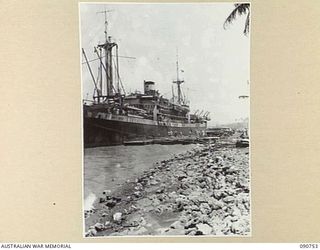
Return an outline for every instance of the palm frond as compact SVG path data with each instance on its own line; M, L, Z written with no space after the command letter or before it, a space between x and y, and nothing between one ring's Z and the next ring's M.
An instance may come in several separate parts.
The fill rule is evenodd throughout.
M250 22L250 12L249 10L246 20L245 25L244 34L247 36L249 32Z
M228 25L232 23L236 18L238 15L240 16L244 14L245 14L250 11L250 4L235 4L235 8L231 13L226 19L223 26L224 28L225 29L226 29Z
M228 25L232 23L235 19L237 15L238 11L238 8L235 8L226 19L223 25L223 28L226 29Z

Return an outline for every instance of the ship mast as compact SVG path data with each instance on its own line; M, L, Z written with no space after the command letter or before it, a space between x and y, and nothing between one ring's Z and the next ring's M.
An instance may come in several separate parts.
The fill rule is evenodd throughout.
M177 99L178 98L177 102L179 103L177 104L182 104L182 100L181 87L180 85L184 82L184 80L180 80L179 75L179 66L178 53L178 49L177 52L177 58L176 65L177 75L177 79L174 81L172 82L177 84L178 95Z
M106 82L106 92L104 96L102 88L101 90L101 94L102 95L97 98L100 99L100 97L109 99L107 98L113 97L120 91L118 79L117 75L116 73L117 83L116 81L117 86L115 88L113 78L114 78L113 73L113 61L112 57L113 57L112 53L114 46L116 49L116 56L118 56L118 46L115 42L111 42L111 38L108 34L108 25L107 14L108 12L112 12L112 10L106 10L102 11L96 13L98 14L104 14L105 18L105 23L104 21L105 27L104 33L105 35L105 43L103 44L98 45L98 47L104 49L104 54L105 60L104 64L101 60L100 62L105 70ZM116 63L117 71L118 69L118 59L117 57ZM99 58L102 58L101 54Z
M119 57L122 57L132 59L136 59L135 57L119 56L118 53L118 44L111 41L111 36L108 36L108 26L107 13L114 10L103 10L105 11L96 12L96 14L104 14L104 28L105 40L102 44L98 44L94 49L94 54L95 52L98 58L92 60L88 60L85 53L84 49L82 47L82 52L85 58L85 62L82 63L87 65L95 86L93 96L94 102L101 103L118 101L121 103L123 97L121 93L122 91L126 96L126 92L120 77L119 70ZM97 80L95 80L89 62L99 60L99 63Z

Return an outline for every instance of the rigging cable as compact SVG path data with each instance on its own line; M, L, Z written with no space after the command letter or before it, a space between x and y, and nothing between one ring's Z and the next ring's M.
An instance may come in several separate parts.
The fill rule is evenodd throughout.
M113 58L113 62L117 71L117 76L119 81L121 85L121 87L125 95L126 95L126 92L123 85L121 78L119 74L119 70L118 67L117 67L115 62Z

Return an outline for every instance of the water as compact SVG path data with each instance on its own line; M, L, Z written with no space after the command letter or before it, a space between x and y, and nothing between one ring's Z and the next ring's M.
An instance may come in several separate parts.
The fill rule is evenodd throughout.
M103 190L109 190L113 191L127 180L137 177L145 170L152 168L153 163L172 157L173 155L185 152L193 147L193 145L147 145L143 146L118 146L91 148L85 149L84 154L84 198L85 196L84 210L91 209L96 198L102 195Z

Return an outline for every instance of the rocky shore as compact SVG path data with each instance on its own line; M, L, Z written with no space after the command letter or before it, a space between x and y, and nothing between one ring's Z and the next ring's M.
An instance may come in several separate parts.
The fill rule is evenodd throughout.
M192 150L174 157L154 164L153 168L146 171L138 178L134 180L128 180L116 191L105 190L95 205L95 209L85 212L85 237L140 235L186 235L190 236L199 235L250 235L250 183L249 160L249 148L236 148L233 142L225 143L221 142L214 145L198 145Z

